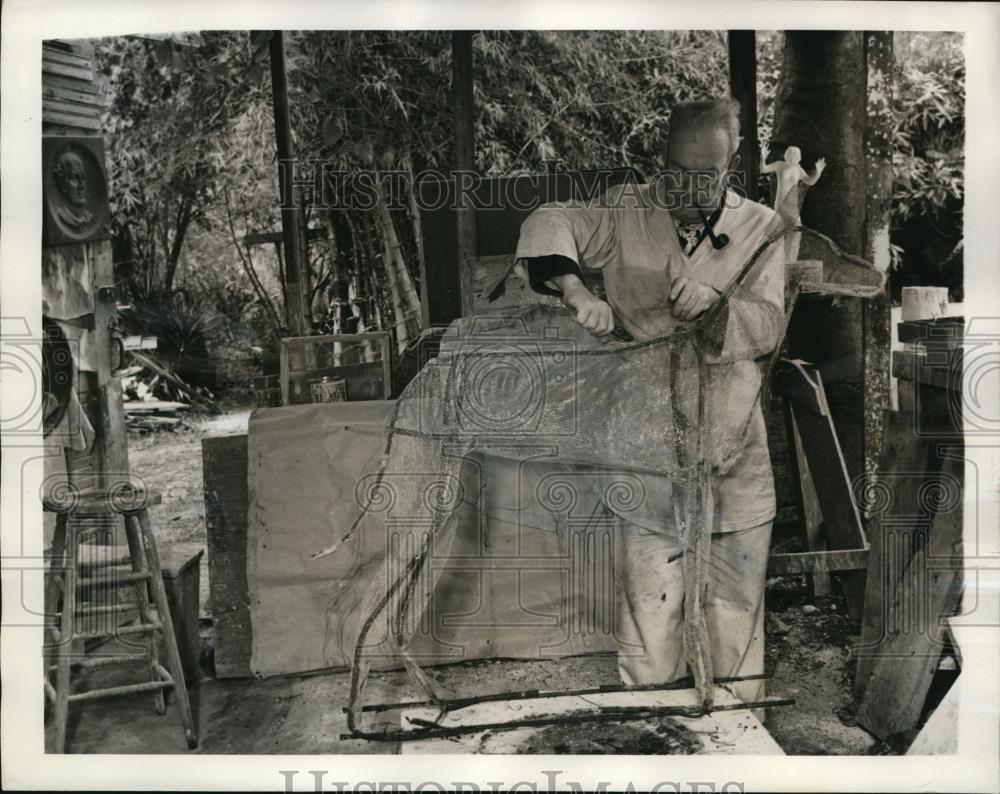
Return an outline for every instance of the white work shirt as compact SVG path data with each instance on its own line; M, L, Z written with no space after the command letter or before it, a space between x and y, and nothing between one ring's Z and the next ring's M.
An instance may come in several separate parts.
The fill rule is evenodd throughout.
M583 270L601 270L607 298L622 326L639 341L660 337L691 323L673 317L669 297L672 280L684 276L724 291L777 223L774 210L728 191L713 233L727 235L731 243L717 251L706 238L689 257L683 254L671 212L648 199L648 185L627 184L613 188L593 202L555 202L541 206L522 223L514 270L527 282L528 275L522 259L558 254L572 259ZM737 446L724 449L716 456L714 531L733 531L758 525L774 518L776 503L764 422L759 403L760 368L756 360L772 352L784 330L784 249L780 239L767 247L743 284L728 298L725 331L721 347L706 351L706 362L733 366L709 367L707 410L715 426L749 427ZM650 422L663 420L662 406L650 406ZM648 523L634 512L627 519L640 524ZM663 509L651 509L648 516L657 515L661 524Z

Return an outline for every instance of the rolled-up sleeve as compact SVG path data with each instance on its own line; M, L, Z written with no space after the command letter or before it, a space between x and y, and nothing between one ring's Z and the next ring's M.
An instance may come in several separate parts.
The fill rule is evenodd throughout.
M515 257L515 271L525 282L534 287L528 267L528 260L559 264L561 258L569 260L580 269L601 269L612 261L618 249L618 237L614 210L603 196L595 202L555 202L541 205L522 224ZM561 272L545 276L542 281L568 271L563 263Z
M582 278L582 272L579 266L571 259L558 255L549 255L541 257L524 259L523 262L527 269L530 287L538 293L559 296L561 292L546 283L560 276L572 274Z

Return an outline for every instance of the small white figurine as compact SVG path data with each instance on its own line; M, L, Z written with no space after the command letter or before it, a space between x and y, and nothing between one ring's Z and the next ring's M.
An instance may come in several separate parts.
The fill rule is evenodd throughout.
M786 146L783 159L767 164L766 161L770 152L768 145L762 143L761 173L775 173L777 181L773 207L789 228L798 226L800 222L799 212L801 202L798 186L800 182L808 186L815 185L826 166L825 158L819 158L811 176L800 166L801 152L797 146ZM786 253L786 262L793 262L797 259L800 235L796 233L787 235L785 239Z

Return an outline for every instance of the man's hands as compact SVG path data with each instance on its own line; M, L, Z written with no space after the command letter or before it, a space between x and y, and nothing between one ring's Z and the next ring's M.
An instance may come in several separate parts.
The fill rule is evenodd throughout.
M575 320L584 328L599 336L611 333L614 329L615 322L612 309L609 304L593 295L576 275L568 274L551 280L552 285L563 292L563 304L575 312ZM675 317L682 320L692 320L713 307L721 298L720 293L711 287L689 278L681 277L673 281L669 297L673 304L672 312Z
M553 278L551 283L563 293L563 304L575 312L575 320L583 327L596 335L604 335L610 333L614 328L614 321L613 312L609 304L593 295L575 274L569 274Z
M584 328L599 336L611 333L614 328L614 321L613 312L609 304L593 295L581 282L579 287L572 287L569 291L564 291L563 298L563 303L575 312L575 320Z
M714 306L720 299L721 295L713 288L689 278L681 277L673 281L669 298L673 303L672 313L676 318L684 320L692 320Z

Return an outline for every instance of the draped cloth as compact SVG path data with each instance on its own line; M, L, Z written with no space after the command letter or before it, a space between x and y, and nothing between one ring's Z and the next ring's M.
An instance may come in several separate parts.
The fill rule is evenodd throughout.
M344 621L345 640L353 649L349 728L359 730L364 687L371 666L389 656L400 659L432 700L435 691L406 647L427 608L441 569L428 561L449 554L462 495L461 464L474 452L520 459L544 457L595 468L611 478L637 473L658 478L670 491L647 505L655 520L675 522L684 546L685 654L704 708L711 707L712 669L703 604L713 513L712 474L732 465L744 447L758 404L761 376L752 359L775 348L784 329L783 226L776 214L763 207L757 224L729 257L730 269L713 273L724 298L696 322L666 321L650 307L618 314L634 338L630 341L597 338L578 325L567 310L549 305L528 305L498 316L478 316L456 320L445 334L438 357L427 364L401 394L389 419L386 450L359 493L359 520L317 556L342 552L373 532L389 532L384 517L392 513L397 529L407 515L433 516L403 540L389 545L382 571L358 571L358 582L368 582L361 594L352 594L351 617ZM604 274L609 300L616 309L630 306L621 293L633 287L617 278L614 268Z

